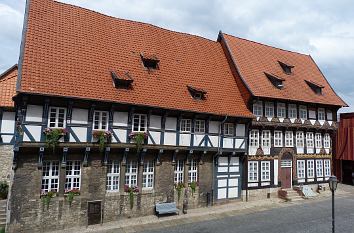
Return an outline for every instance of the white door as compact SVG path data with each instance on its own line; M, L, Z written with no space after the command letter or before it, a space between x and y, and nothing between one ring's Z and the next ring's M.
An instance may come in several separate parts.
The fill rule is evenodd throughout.
M240 173L240 170L239 157L219 157L218 160L217 172L216 176L217 184L217 199L239 198Z

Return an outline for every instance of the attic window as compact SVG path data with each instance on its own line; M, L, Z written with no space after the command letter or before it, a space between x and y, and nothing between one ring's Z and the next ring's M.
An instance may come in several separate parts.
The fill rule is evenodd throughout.
M283 62L278 61L280 65L284 72L285 73L289 75L292 73L292 68L294 68L294 66L287 64Z
M130 89L134 80L133 80L128 72L125 73L121 72L115 72L111 71L111 75L113 80L114 87L118 89L119 88L126 89Z
M265 73L265 74L274 87L279 88L277 89L282 89L283 87L284 86L283 81L285 81L285 79L278 77L275 75L267 73Z
M187 86L188 89L192 97L197 100L205 100L206 98L206 93L208 93L204 90L199 88L197 88L191 86Z
M159 59L154 55L147 55L141 54L141 57L144 67L150 70L153 69L155 70L159 68L158 63L159 65Z
M309 86L316 94L321 95L322 93L322 89L325 87L321 85L310 80L305 80L305 81Z

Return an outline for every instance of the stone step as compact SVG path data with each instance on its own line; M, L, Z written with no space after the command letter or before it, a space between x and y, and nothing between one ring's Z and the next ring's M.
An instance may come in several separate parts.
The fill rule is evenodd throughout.
M303 198L299 196L299 197L290 198L290 201L302 201L303 199Z

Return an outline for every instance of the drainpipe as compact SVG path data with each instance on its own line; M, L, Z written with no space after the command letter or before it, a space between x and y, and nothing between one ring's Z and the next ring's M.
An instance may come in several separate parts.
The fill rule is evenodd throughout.
M221 128L224 123L225 123L228 118L227 114L222 122L221 121L219 125L218 136L218 145L216 154L212 157L214 158L218 157L217 156L220 152L220 142ZM215 179L212 183L212 205L214 202L214 193L215 183ZM215 162L214 165L212 167L212 173L214 176L215 172Z

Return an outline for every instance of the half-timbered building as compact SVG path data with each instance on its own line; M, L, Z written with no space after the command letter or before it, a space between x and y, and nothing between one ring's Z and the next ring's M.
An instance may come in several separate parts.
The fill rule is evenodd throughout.
M334 91L314 61L311 56L285 50L220 33L219 38L234 74L237 83L246 104L255 117L250 127L249 136L247 169L244 169L247 179L243 179L244 184L245 196L260 196L265 197L277 192L279 187L286 190L298 185L309 185L316 189L319 184L325 182L331 174L332 144L337 126L337 110L346 104Z
M253 117L243 100L220 43L196 36L167 30L148 24L109 17L86 9L49 0L29 0L27 4L19 64L16 101L17 110L17 126L14 154L15 177L12 188L10 232L38 232L110 221L129 216L136 216L154 213L154 205L158 202L177 202L180 209L184 200L190 208L204 206L211 202L240 198L243 168L247 147L248 125ZM178 194L178 183L193 192Z

